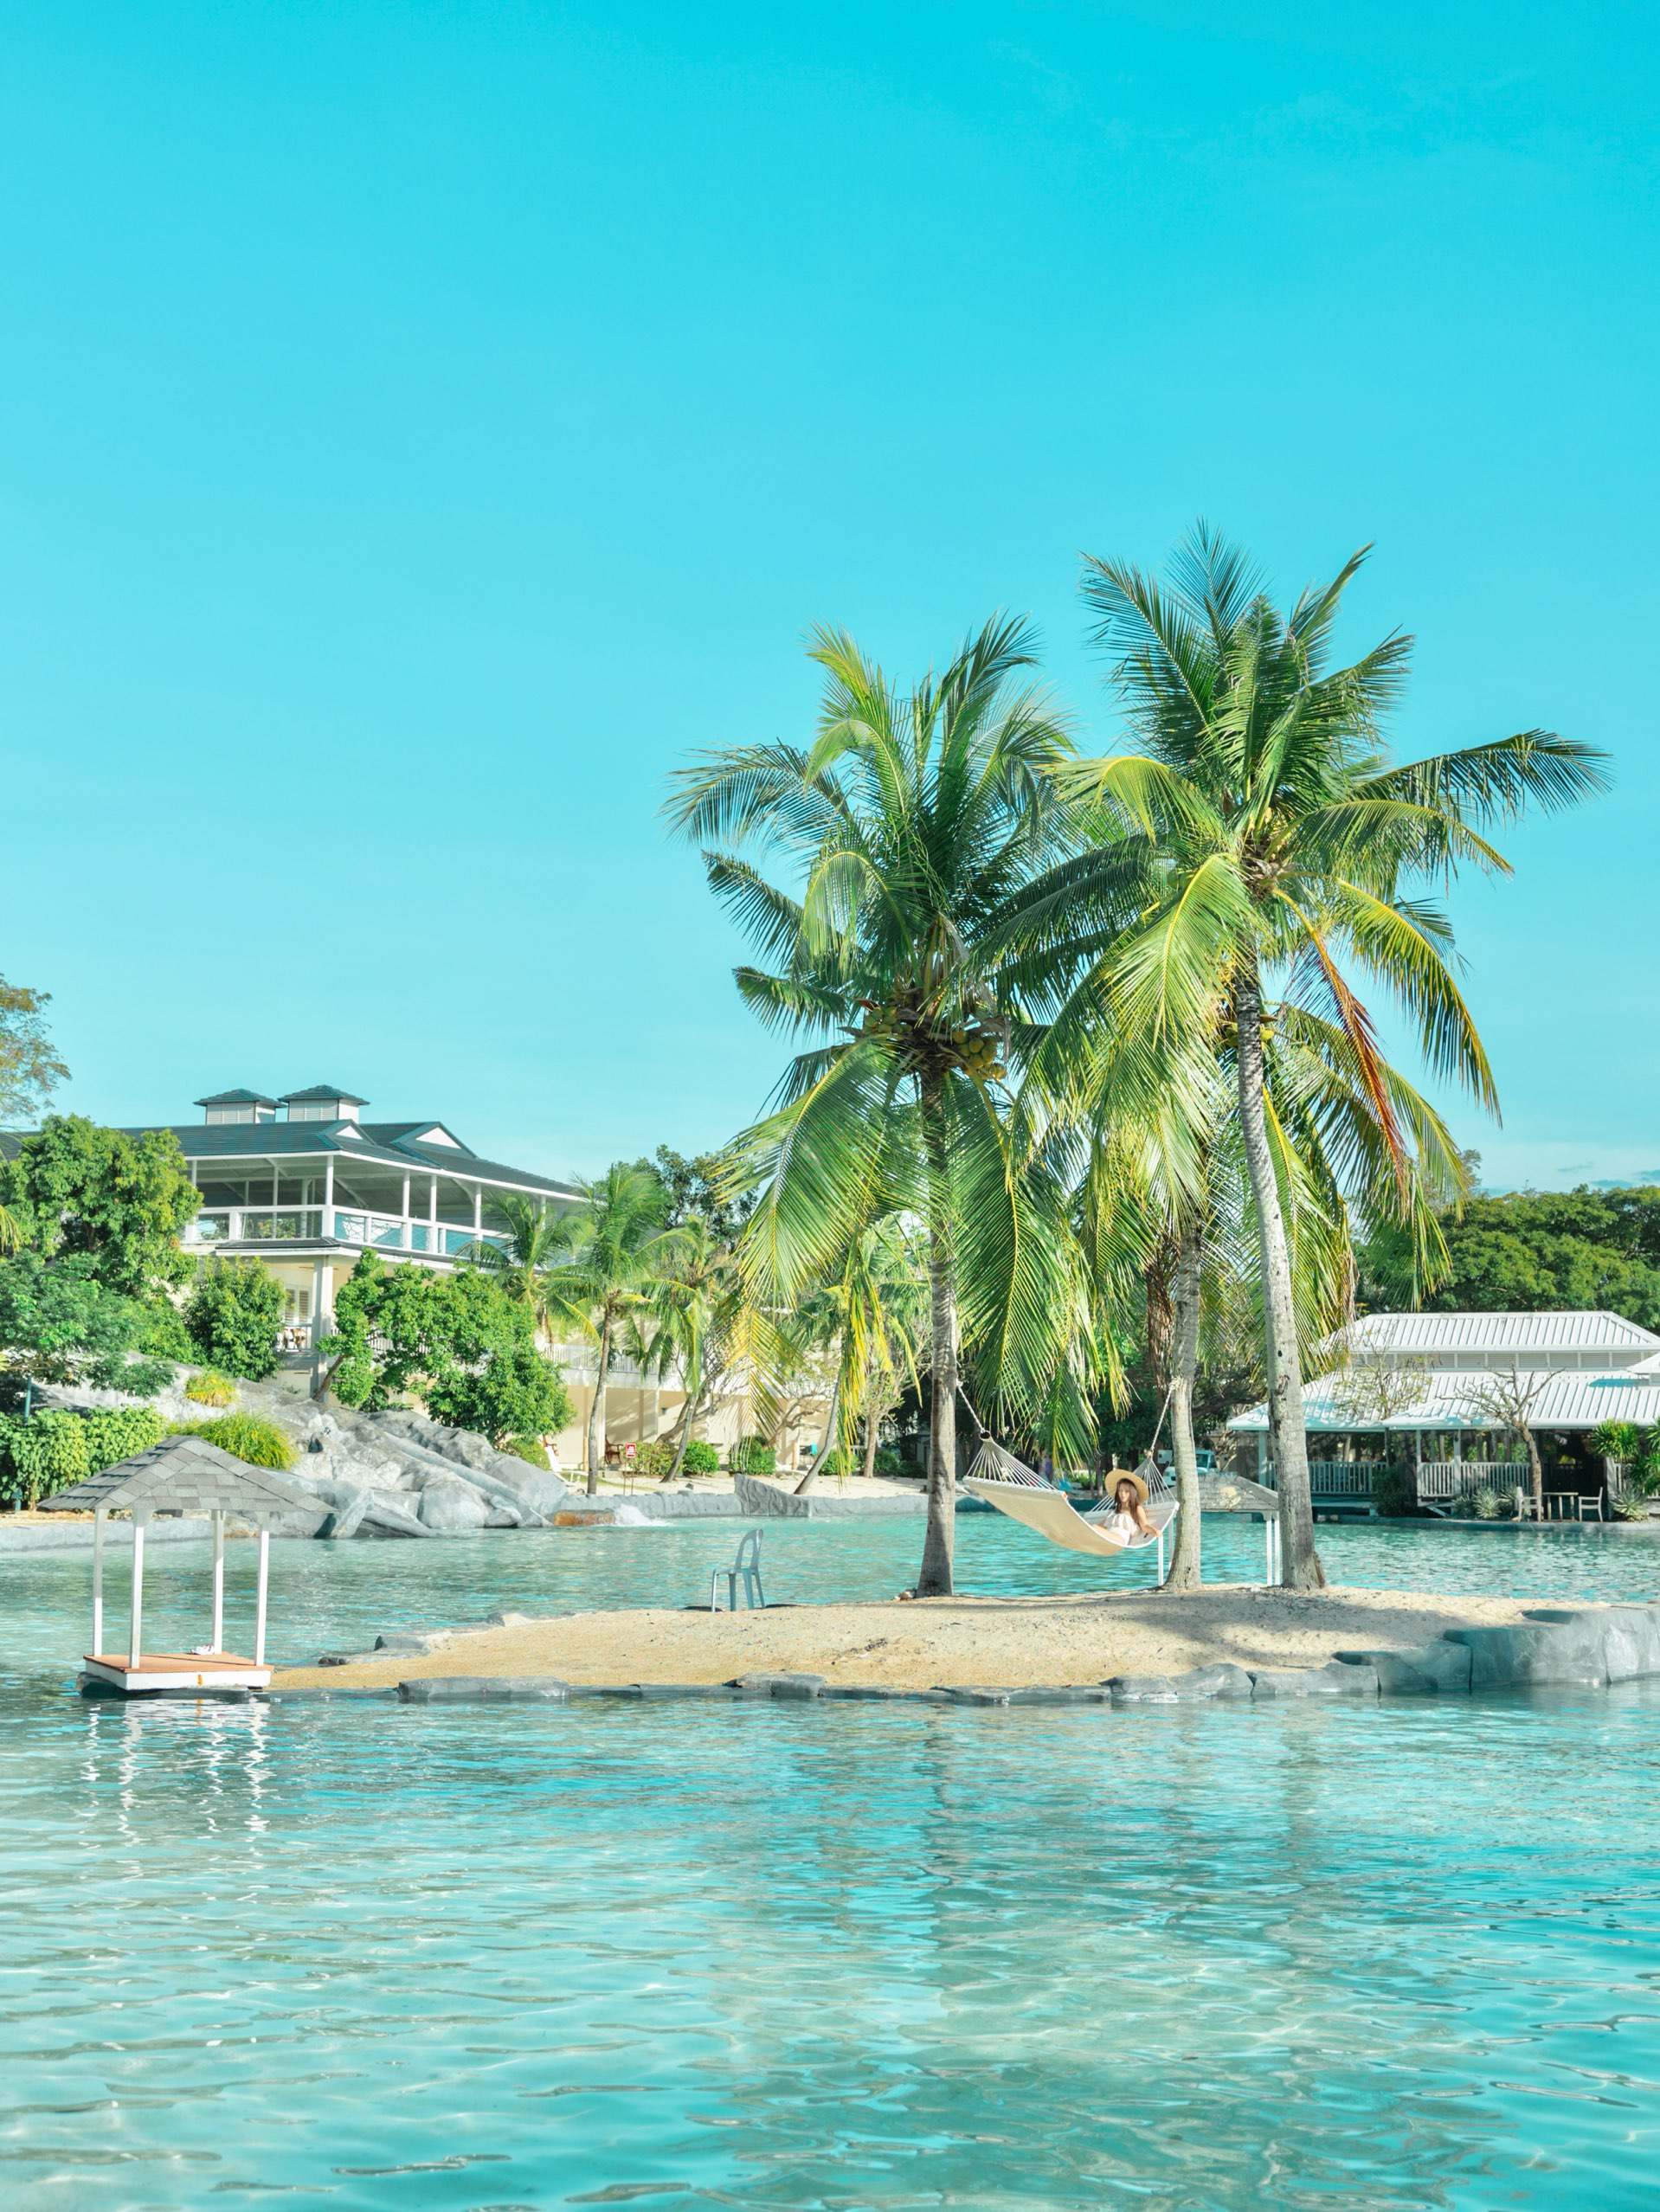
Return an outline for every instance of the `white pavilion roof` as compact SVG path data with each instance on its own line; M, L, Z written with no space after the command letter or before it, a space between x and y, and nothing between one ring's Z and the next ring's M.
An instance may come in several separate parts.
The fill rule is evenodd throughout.
M1500 1425L1471 1401L1489 1377L1510 1384L1513 1371L1508 1360L1501 1369L1424 1370L1417 1394L1386 1419L1367 1419L1354 1411L1354 1371L1336 1371L1304 1383L1304 1418L1311 1431L1344 1432L1386 1428L1392 1431L1494 1428ZM1532 1406L1530 1419L1535 1431L1586 1430L1612 1419L1645 1425L1660 1424L1660 1372L1641 1372L1630 1368L1605 1373L1577 1371L1556 1372L1543 1364L1535 1367L1519 1365L1515 1371L1525 1388L1535 1377L1547 1377ZM1226 1427L1238 1434L1266 1431L1266 1405L1259 1405L1231 1418Z
M1360 1318L1328 1342L1324 1351L1363 1360L1389 1357L1435 1360L1486 1354L1508 1373L1513 1359L1547 1368L1557 1366L1560 1354L1612 1355L1612 1364L1621 1367L1660 1353L1660 1337L1613 1312L1593 1309L1536 1312L1492 1312L1374 1314Z

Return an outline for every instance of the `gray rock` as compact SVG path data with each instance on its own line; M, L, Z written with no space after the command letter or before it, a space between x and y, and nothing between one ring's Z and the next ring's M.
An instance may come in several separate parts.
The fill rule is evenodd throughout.
M1339 1696L1376 1697L1379 1694L1379 1676L1370 1664L1346 1664L1334 1661L1317 1669L1251 1669L1252 1696L1258 1701Z
M391 1656L425 1656L442 1648L452 1639L448 1630L395 1630L376 1636L375 1650L382 1657Z
M643 1699L648 1701L678 1699L730 1698L734 1694L730 1685L725 1683L642 1683L634 1686Z
M1152 1701L1174 1702L1178 1700L1174 1678L1167 1674L1137 1675L1110 1677L1103 1686L1114 1701Z
M808 1699L820 1697L825 1687L825 1678L818 1674L751 1672L737 1677L730 1686L750 1695L768 1695L782 1698Z
M1515 1624L1459 1628L1446 1631L1446 1641L1468 1647L1471 1658L1471 1690L1524 1684L1600 1684L1607 1679L1602 1624L1584 1617L1560 1624L1535 1621Z
M938 1686L952 1702L962 1705L985 1707L1007 1707L1012 1694L1009 1688L976 1685L943 1685Z
M1402 1649L1367 1649L1339 1651L1334 1656L1342 1663L1370 1665L1378 1675L1380 1694L1389 1695L1468 1692L1470 1682L1470 1656L1467 1647L1442 1641Z
M1006 1701L1011 1706L1064 1707L1109 1704L1112 1695L1105 1686L1070 1685L1066 1686L1017 1688L1008 1690Z
M398 1683L397 1694L403 1701L416 1703L450 1702L503 1702L548 1703L569 1701L570 1686L557 1677L478 1677L457 1676L417 1678Z
M428 1480L420 1494L419 1518L427 1527L443 1534L465 1534L485 1526L491 1508L479 1489L455 1475Z
M319 1536L330 1540L344 1540L356 1534L370 1501L370 1495L366 1488L350 1492L348 1501L332 1509L318 1531Z
M370 1492L357 1533L360 1537L374 1534L426 1539L439 1534L402 1504L383 1493Z
M1660 1675L1660 1609L1639 1605L1611 1605L1583 1608L1529 1608L1525 1617L1530 1621L1601 1632L1606 1681L1613 1682Z
M526 1516L518 1508L494 1503L488 1513L484 1525L488 1527L519 1527L525 1525ZM537 1515L532 1517L537 1525L541 1525L541 1516Z

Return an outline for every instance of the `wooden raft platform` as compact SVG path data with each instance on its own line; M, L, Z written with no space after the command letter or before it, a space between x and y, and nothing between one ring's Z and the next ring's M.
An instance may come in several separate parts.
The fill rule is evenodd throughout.
M273 1672L270 1667L230 1653L208 1654L145 1653L135 1668L127 1655L84 1655L83 1665L87 1677L130 1693L179 1688L267 1688Z

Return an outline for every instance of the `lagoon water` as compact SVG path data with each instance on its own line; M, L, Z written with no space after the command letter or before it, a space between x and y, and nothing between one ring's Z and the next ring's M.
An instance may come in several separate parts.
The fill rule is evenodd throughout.
M83 1631L89 1562L62 1553L0 1564L0 2202L102 2212L241 2202L489 2212L576 2204L865 2208L1136 2206L1155 2212L1644 2206L1660 2148L1660 1880L1651 1842L1660 1767L1660 1689L1318 1707L1064 1711L583 1703L562 1710L404 1708L372 1700L90 1705L65 1692ZM351 1647L394 1625L601 1604L689 1601L736 1529L704 1527L273 1549L273 1645L280 1656ZM1660 1591L1660 1550L1640 1532L1322 1529L1334 1579L1557 1598ZM914 1568L915 1526L769 1529L769 1597L891 1594ZM961 1580L979 1590L1090 1589L1104 1578L1001 1521L962 1520ZM198 1632L199 1547L151 1553L158 1626ZM1208 1571L1247 1572L1261 1531L1211 1524Z

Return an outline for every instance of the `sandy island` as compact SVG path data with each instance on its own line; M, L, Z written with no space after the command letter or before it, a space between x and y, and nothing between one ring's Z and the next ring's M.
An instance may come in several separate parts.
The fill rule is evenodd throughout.
M273 1688L373 1688L428 1675L557 1676L575 1683L712 1683L757 1670L814 1672L832 1683L923 1689L944 1685L1051 1686L1098 1683L1116 1675L1171 1673L1226 1660L1250 1667L1320 1667L1341 1647L1411 1648L1458 1626L1514 1623L1529 1602L1340 1587L1309 1597L1244 1585L1211 1585L1188 1595L1134 1591L1035 1598L995 1598L779 1606L738 1613L659 1609L583 1612L537 1620L513 1615L504 1626L455 1633L429 1653L279 1670Z

